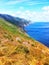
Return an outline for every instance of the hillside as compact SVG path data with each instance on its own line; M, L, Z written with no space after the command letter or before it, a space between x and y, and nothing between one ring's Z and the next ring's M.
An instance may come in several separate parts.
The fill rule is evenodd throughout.
M2 18L0 18L0 65L49 65L49 48L48 48L41 43L38 42L31 38L23 31L18 27L14 25Z
M29 24L29 21L26 20L22 18L16 17L6 14L0 14L0 18L2 18L7 21L11 23L20 27L23 29L24 27L25 26Z

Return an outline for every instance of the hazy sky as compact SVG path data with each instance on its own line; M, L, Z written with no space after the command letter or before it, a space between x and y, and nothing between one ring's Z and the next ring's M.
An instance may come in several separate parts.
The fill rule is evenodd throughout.
M46 22L44 21L49 22L49 0L0 0L0 13L13 15L14 16L24 18L32 21L33 22L40 21L44 22L42 21Z

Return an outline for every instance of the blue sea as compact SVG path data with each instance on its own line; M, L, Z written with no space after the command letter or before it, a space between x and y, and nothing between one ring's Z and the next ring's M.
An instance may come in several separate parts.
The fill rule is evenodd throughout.
M29 33L29 36L42 43L48 47L49 47L49 24L47 23L33 23L35 24L28 25L25 29L27 33L28 35Z

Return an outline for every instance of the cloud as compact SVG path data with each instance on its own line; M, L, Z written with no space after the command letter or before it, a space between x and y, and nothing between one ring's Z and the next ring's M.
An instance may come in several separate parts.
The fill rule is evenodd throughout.
M45 4L49 3L49 2L40 2L35 1L31 2L28 2L28 5L34 5Z
M49 6L44 6L42 9L42 10L49 11Z
M26 10L27 11L18 11L13 15L21 18L24 18L28 20L31 20L33 22L49 22L49 12L44 12L46 11L39 12Z
M9 5L16 4L20 2L21 1L10 1L5 4Z
M23 10L23 7L20 7L19 10L15 11L16 12L12 11L4 10L0 10L0 13L5 14L10 14L10 15L22 18L29 20L31 20L33 22L49 22L49 6L45 6L40 9L42 10L37 12L37 11L25 10Z
M45 11L42 11L43 12L29 11L29 10L26 10L26 11L20 11L20 10L17 11L16 12L12 12L12 11L6 11L6 12L4 11L4 12L2 12L3 14L8 14L9 13L10 15L18 17L23 18L27 20L30 20L31 22L49 22L49 12L46 11L46 12ZM1 12L0 13L1 13Z
M6 14L13 15L13 13L16 14L12 11L8 10L4 10L0 9L0 13L2 14Z
M17 4L22 2L26 2L30 0L12 0L5 3L8 5L10 5Z

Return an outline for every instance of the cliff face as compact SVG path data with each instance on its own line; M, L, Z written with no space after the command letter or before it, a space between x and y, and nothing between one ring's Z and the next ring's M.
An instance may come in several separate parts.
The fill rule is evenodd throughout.
M31 38L23 31L21 31L19 27L15 26L15 25L8 22L1 18L0 19L0 65L49 65L49 48L48 48L41 43L38 42Z

